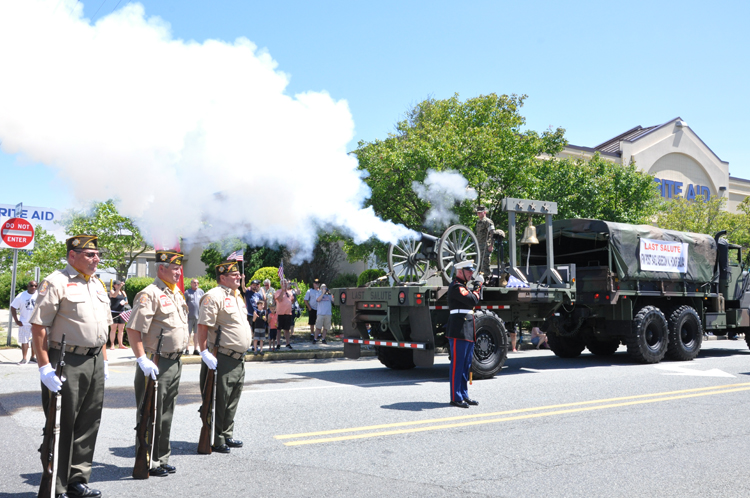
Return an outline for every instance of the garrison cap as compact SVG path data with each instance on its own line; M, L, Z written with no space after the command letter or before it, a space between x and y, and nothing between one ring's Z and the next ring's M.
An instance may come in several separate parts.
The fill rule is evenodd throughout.
M66 240L66 246L67 252L73 250L94 249L98 248L97 236L89 235L78 235L71 237Z
M237 261L225 261L220 264L216 266L216 272L217 280L220 275L226 274L232 272L239 272L239 267Z
M156 256L156 263L167 263L174 264L182 266L183 262L184 254L180 252L171 250L159 250L155 252Z
M486 206L481 205L476 208L476 212L486 212L487 210Z
M455 264L454 266L455 270L466 269L474 271L474 260L470 259Z

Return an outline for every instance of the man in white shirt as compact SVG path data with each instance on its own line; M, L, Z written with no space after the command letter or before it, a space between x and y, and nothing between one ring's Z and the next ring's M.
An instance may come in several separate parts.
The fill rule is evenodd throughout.
M34 350L31 346L31 325L29 321L33 312L37 298L37 282L32 280L27 284L27 290L21 293L15 298L11 304L11 311L12 317L19 329L19 339L18 341L21 345L23 359L18 363L21 365L36 361ZM25 359L29 349L31 349L31 355L30 360Z

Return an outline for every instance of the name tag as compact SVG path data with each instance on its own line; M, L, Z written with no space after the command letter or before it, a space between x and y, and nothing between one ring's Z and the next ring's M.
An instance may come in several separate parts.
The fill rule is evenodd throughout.
M173 305L173 304L169 298L165 295L160 295L159 297L160 303L162 307L169 307Z
M82 294L81 287L79 284L75 283L68 283L66 292L68 296L81 296Z

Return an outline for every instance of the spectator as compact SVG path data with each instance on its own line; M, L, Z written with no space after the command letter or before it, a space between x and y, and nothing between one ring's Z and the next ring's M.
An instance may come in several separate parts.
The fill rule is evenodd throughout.
M269 309L269 318L268 322L269 332L269 348L272 352L275 349L279 349L278 332L278 317L276 313L276 308L275 304Z
M256 279L252 281L249 289L242 288L245 295L248 319L248 321L251 327L253 326L253 316L256 311L257 313L257 303L262 300L264 300L264 294L260 292L260 280ZM244 283L244 274L243 276L243 285Z
M127 296L123 289L123 282L119 280L114 280L110 292L109 290L110 307L113 319L113 322L110 326L110 350L116 349L115 342L116 338L119 342L119 349L128 349L124 344L123 339L125 324L125 320L120 316L122 312L129 308Z
M257 302L257 309L253 315L253 324L254 354L263 354L263 344L268 326L268 311L264 309L265 307L265 302L261 300Z
M531 331L531 340L532 344L536 346L536 349L549 349L549 346L547 342L547 338L546 334L542 332L538 327L533 327Z
M316 336L320 337L323 344L327 344L326 338L327 334L331 327L332 307L333 297L325 284L321 284L321 290L317 298L318 308L317 317L315 326L316 330Z
M193 350L193 355L199 355L199 349L196 343L196 334L200 310L200 302L205 293L202 289L199 288L199 281L195 278L191 280L190 288L186 290L184 295L188 308L188 346L190 343L190 336L192 336ZM187 349L184 354L190 354Z
M312 287L308 289L304 297L304 302L309 316L308 323L310 327L311 339L314 345L316 342L316 335L315 335L317 311L318 305L318 298L321 294L319 287L319 279L313 279Z
M287 349L293 349L291 345L291 330L293 325L292 302L295 298L295 294L290 289L290 283L285 279L281 281L281 289L274 294L274 298L276 305L279 332L283 332L285 337ZM278 344L276 349L279 349Z
M32 280L27 285L27 290L17 295L11 304L10 309L13 320L19 328L18 341L21 345L22 351L22 359L19 363L20 366L30 362L35 363L36 361L34 349L31 345L31 325L29 321L34 310L38 296L37 289L38 285L37 282ZM25 359L28 349L31 349L30 360ZM19 309L20 316L16 314Z
M264 295L264 299L266 302L266 309L270 311L273 308L275 308L274 296L275 290L271 286L271 282L269 279L265 279L263 283L263 289L261 291Z

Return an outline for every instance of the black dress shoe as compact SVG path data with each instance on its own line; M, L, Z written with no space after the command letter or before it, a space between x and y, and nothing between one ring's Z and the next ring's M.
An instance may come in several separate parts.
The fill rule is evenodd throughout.
M172 474L176 473L176 467L168 464L163 464L162 463L161 468L165 469L168 473Z
M223 444L219 446L212 446L212 450L215 452L222 453L230 453L230 449L227 444Z
M226 445L232 448L239 448L243 446L243 442L240 440L233 439L231 438L227 438L226 441Z
M162 467L154 467L156 468L151 468L149 471L149 476L158 477L164 477L168 476L168 470Z
M67 492L67 496L74 498L83 497L92 498L101 497L101 491L89 488L86 483L80 482L68 484Z
M476 406L480 403L477 401L472 399L466 398L464 401L468 404L474 406Z
M452 401L451 400L450 405L463 408L469 408L469 406L466 402L462 401Z

